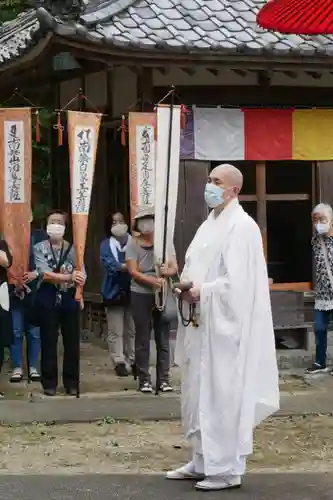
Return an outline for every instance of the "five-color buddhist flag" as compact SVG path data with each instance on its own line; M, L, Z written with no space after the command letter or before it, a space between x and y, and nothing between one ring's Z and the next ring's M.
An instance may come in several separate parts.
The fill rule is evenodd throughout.
M190 151L189 138L193 138L193 158L198 160L215 161L235 161L239 160L268 161L291 160L318 161L333 160L333 109L310 109L304 110L282 109L245 109L201 108L193 107L192 115L188 121L188 126L191 127L187 136L187 150Z

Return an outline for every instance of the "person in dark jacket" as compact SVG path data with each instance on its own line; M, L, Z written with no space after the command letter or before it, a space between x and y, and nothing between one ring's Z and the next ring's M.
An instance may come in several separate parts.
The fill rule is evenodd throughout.
M130 276L127 271L127 267L125 263L125 254L128 243L132 240L128 232L128 227L125 222L123 214L117 212L110 215L107 222L108 237L100 244L100 258L104 273L101 292L106 310L108 329L108 343L110 355L117 375L122 377L128 375L128 369L131 367L134 372L134 352L135 336L134 325L129 306Z
M9 310L10 300L9 302L8 282L7 269L11 267L13 259L5 240L0 239L0 373L2 368L4 360L4 354L5 348L10 346L12 339L12 331L11 316ZM0 398L4 397L3 393L0 391Z
M36 229L31 231L30 247L29 270L24 277L25 289L17 290L12 286L10 295L11 301L11 308L13 331L13 340L10 349L11 362L13 371L9 382L15 383L20 382L23 377L23 340L26 333L27 349L28 375L30 380L36 382L40 380L40 376L38 370L38 363L40 351L40 328L32 323L32 318L29 317L29 312L30 298L36 293L36 289L38 285L38 274L33 253L33 247L38 243L47 239L47 233L41 229ZM33 215L31 213L31 223L33 219Z

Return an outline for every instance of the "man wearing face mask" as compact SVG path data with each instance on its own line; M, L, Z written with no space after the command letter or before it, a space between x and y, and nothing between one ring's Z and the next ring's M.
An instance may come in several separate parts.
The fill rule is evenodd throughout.
M224 164L212 169L204 194L207 205L212 211L207 219L198 230L186 254L181 281L191 287L188 292L181 292L183 301L196 304L197 324L185 326L179 321L176 346L175 360L182 370L182 417L186 435L192 447L192 460L184 466L167 474L167 479L197 479L196 488L200 490L219 490L240 487L246 466L246 458L253 450L253 428L279 408L278 375L266 263L260 231L256 223L240 206L238 199L243 180L241 172L232 165Z
M139 379L139 391L143 393L153 393L149 368L151 329L153 323L157 355L157 365L159 385L158 390L163 393L173 391L169 379L170 360L169 351L169 340L170 324L163 321L162 312L156 308L155 299L155 291L160 289L163 284L164 278L156 276L154 249L154 212L152 208L139 209L135 217L133 229L136 235L128 246L126 252L126 263L132 279L131 286L131 305L135 328L135 361L136 373ZM169 277L178 273L175 252L173 259L161 267L161 274L165 277Z
M65 391L67 395L76 395L79 381L79 353L80 331L80 305L75 300L75 291L76 285L83 286L86 279L85 271L76 271L75 254L74 248L64 239L66 220L66 214L59 210L53 210L47 220L47 228L48 240L41 242L34 246L34 254L36 267L39 277L42 282L37 295L40 314L41 358L41 380L45 396L55 396L58 382L58 366L57 355L58 335L60 327L62 336L64 351L62 379Z
M107 229L108 237L101 243L100 250L100 258L104 273L101 292L106 310L108 329L108 343L110 355L117 375L121 377L128 376L128 367L134 371L134 343L135 337L134 326L129 304L130 284L131 279L125 263L125 254L127 247L131 241L131 237L128 232L128 227L125 222L123 214L119 212L115 212L108 217L107 222Z
M308 374L324 373L328 371L326 364L327 344L327 333L333 310L333 231L332 224L333 214L332 207L327 204L321 203L314 208L312 214L312 220L314 231L312 241L312 245L315 267L315 290L316 294L315 301L315 328L316 350L315 361L312 366L307 369Z

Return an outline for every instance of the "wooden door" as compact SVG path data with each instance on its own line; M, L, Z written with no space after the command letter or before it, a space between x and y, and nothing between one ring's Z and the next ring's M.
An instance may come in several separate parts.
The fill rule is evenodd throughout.
M318 193L319 202L327 203L333 206L333 161L323 161L317 162L318 176Z
M204 189L209 172L209 162L205 162L192 160L180 161L178 199L175 232L175 245L178 259L179 269L181 270L184 264L184 259L186 251L194 236L198 228L208 215L208 211L204 199Z

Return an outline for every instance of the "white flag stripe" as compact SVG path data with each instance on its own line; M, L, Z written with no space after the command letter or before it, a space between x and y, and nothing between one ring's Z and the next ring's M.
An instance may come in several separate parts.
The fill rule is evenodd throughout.
M163 257L163 245L165 221L165 205L168 204L167 229L166 248L167 258L170 258L174 248L173 244L178 191L178 184L180 153L180 106L174 106L173 110L170 165L169 186L168 198L166 201L166 188L167 182L168 160L169 131L170 115L170 107L160 106L157 111L157 136L156 159L155 188L155 219L154 248L156 263L162 263Z
M241 109L205 108L194 108L193 112L194 122L194 135L195 159L210 161L243 160L245 156L244 139L244 114Z

